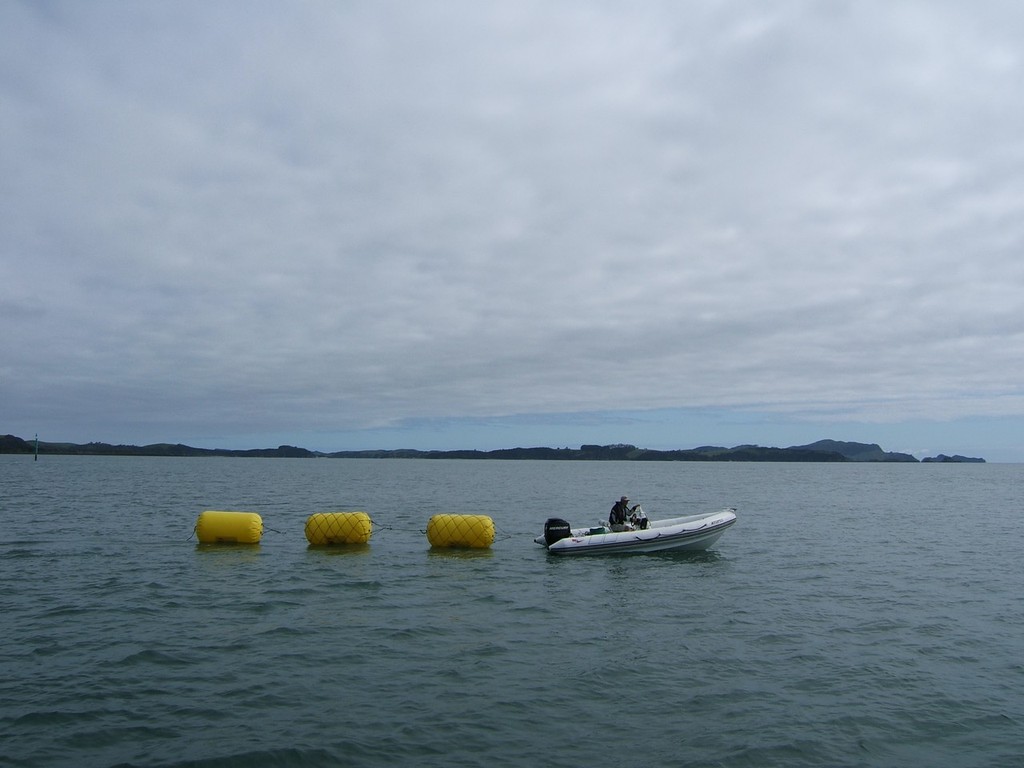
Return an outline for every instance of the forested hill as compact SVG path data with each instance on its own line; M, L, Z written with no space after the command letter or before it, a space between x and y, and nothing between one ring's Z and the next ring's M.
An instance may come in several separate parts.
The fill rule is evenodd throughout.
M160 443L142 446L109 444L100 442L82 444L38 441L38 452L42 455L94 455L125 456L311 458L408 458L431 459L521 460L701 461L770 462L918 462L911 454L884 451L878 444L822 440L811 444L783 448L746 445L732 447L704 446L691 449L669 450L646 449L626 444L602 445L583 445L578 448L552 448L546 447L514 448L485 451L472 450L428 451L406 449L321 452L285 445L276 448L244 450L194 448L183 444ZM0 454L31 454L36 452L36 443L11 435L0 436ZM940 454L924 462L984 462L984 459Z
M824 440L808 445L783 448L743 445L733 447L703 446L691 449L659 450L641 448L628 444L602 445L582 445L579 449L567 448L516 448L487 451L419 451L411 450L339 452L328 454L333 457L360 458L440 458L475 459L585 460L654 461L764 461L787 462L838 462L861 461L888 462L918 462L916 458L909 454L885 452L876 444L847 443Z
M47 442L39 440L38 445L38 454L57 455L87 455L177 457L199 457L212 456L235 457L301 458L313 458L326 455L304 449L289 446L267 449L241 450L196 448L181 444L160 443L141 446L95 442L80 444L61 442ZM28 441L12 435L0 436L0 453L34 453L36 449L35 441Z

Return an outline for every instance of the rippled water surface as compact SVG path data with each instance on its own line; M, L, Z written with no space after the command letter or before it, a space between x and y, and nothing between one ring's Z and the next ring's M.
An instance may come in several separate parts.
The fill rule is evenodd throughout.
M120 458L0 456L0 765L21 766L787 766L1019 766L1024 764L1024 590L1021 465L874 465ZM582 525L596 522L623 492L655 518L735 506L740 519L709 552L574 559L551 557L531 541L551 515ZM431 551L424 535L428 517L441 511L493 516L499 535L491 550ZM365 509L376 523L371 543L365 547L309 548L302 529L310 513ZM258 511L267 530L259 546L198 546L191 529L204 509Z

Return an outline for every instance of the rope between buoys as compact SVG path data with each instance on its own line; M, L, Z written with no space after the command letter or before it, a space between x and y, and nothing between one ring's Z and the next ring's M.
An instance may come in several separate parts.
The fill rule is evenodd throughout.
M494 523L494 526L496 533L501 533L501 536L496 535L495 538L496 541L510 539L517 535L505 530L500 526L496 523Z

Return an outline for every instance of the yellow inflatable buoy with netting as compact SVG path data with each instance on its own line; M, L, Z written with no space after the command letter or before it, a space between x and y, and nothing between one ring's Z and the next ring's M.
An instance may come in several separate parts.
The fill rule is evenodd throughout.
M305 527L305 535L310 544L315 545L346 544L364 544L368 542L372 533L372 521L366 512L333 512L331 513L317 513L310 516L307 520Z
M202 543L231 543L254 544L260 542L263 531L263 524L260 515L250 512L220 511L204 511L199 515L195 529L198 540Z
M481 515L438 514L431 517L428 523L426 535L431 545L437 547L485 548L492 546L495 536L495 529L493 521L489 516Z

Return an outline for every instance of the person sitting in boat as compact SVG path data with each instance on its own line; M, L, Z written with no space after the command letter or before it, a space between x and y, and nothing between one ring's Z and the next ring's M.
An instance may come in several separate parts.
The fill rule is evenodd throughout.
M629 498L626 496L622 496L619 501L615 503L610 512L609 517L609 523L612 531L617 532L633 530L633 528L629 521L630 514L635 508L629 508Z

